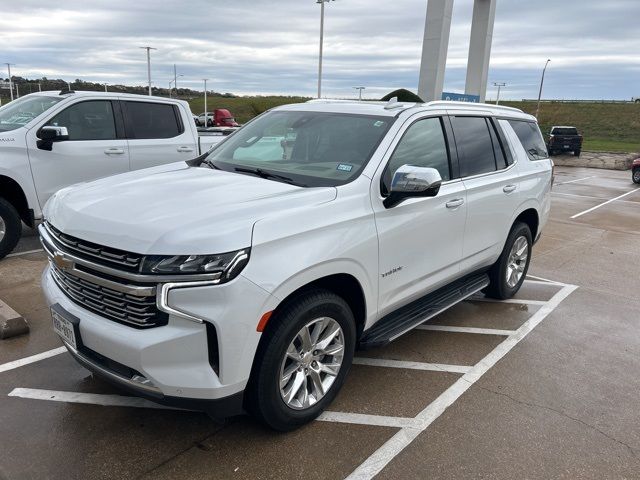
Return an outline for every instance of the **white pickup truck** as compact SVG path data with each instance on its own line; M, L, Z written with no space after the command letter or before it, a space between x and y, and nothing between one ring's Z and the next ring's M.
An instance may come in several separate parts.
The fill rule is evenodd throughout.
M188 104L181 100L116 93L62 91L64 92L43 92L25 96L0 108L0 259L7 255L16 245L21 235L22 221L32 227L42 218L41 208L55 191L67 186L130 171L193 158L209 150L211 146L225 138L223 133L209 132L199 136Z

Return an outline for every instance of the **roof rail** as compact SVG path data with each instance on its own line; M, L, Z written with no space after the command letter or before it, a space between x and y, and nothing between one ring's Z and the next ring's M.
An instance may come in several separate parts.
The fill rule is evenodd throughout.
M60 91L59 95L75 94L76 92L68 88L64 88Z
M487 109L488 108L497 110L508 111L512 112L525 113L520 109L499 105L488 104L484 103L462 102L441 100L429 102L424 105L433 106L453 106L467 108Z

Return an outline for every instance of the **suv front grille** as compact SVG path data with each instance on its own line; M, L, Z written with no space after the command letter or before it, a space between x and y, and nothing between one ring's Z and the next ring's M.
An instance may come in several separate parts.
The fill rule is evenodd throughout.
M49 232L58 244L70 253L94 262L107 266L130 272L138 272L143 259L143 255L124 251L113 248L100 245L90 242L65 234L47 222L46 227Z
M73 302L90 311L114 321L139 328L147 328L165 325L168 320L168 315L158 310L155 295L142 297L131 295L108 288L76 276L62 269L51 263L51 271L52 277L57 284Z

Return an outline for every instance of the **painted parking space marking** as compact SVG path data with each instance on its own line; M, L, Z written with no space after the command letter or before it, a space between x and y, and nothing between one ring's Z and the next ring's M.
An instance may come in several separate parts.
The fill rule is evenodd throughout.
M552 312L578 287L574 285L564 285L554 296L517 330L496 347L493 351L486 356L422 411L415 418L424 422L420 429L410 428L404 428L399 431L369 457L348 476L346 480L369 480L382 471L382 469L409 445L450 406L490 369L524 338Z
M364 414L344 412L324 411L317 419L318 421L338 423L342 423L364 425L386 427L413 429L421 429L423 422L415 418L385 416Z
M30 250L26 251L13 253L6 255L5 259L6 258L22 256L35 253L43 252L45 250L41 249L33 249L35 250Z
M0 365L0 373L15 369L36 362L59 355L67 351L65 347L60 347L55 349L54 349L38 354L27 357Z
M431 325L427 324L416 327L416 330L435 331L458 333L483 334L486 335L509 336L516 332L511 330L494 329L470 327L445 326L443 325Z
M606 201L600 204L581 212L570 217L571 219L575 219L594 211L600 208L618 200L639 191L640 187L626 193Z
M562 185L574 183L579 182L593 178L595 178L595 176L591 176L587 177L576 179L569 181L557 183L554 185Z
M509 304L532 305L538 305L542 306L547 304L547 301L539 300L515 299L499 300L485 297L477 296L472 296L467 300L474 302L497 303ZM548 284L551 286L559 286L552 284Z
M459 373L463 374L468 372L472 368L471 366L453 365L429 363L407 361L362 357L355 357L353 360L353 364L368 366L417 370L442 372L453 373Z

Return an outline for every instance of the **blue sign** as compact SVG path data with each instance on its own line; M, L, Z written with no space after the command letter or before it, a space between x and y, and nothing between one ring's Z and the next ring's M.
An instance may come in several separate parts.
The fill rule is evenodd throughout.
M449 101L455 101L473 103L480 103L480 96L476 95L471 95L456 93L447 92L443 92L442 96L442 100Z

